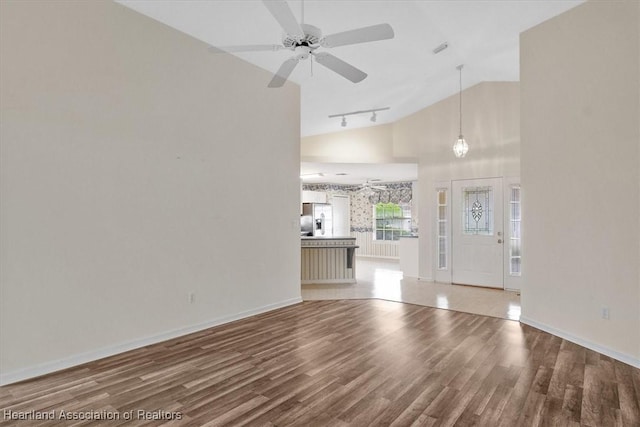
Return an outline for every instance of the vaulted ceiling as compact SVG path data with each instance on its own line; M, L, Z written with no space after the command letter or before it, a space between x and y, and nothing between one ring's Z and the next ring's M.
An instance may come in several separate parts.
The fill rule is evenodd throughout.
M314 61L307 59L298 63L289 78L301 86L301 137L393 122L459 92L459 75L456 66L463 64L462 87L466 88L484 81L519 81L519 33L580 4L583 0L307 0L288 0L286 4L296 20L320 28L324 36L349 30L384 23L390 24L394 32L393 39L330 48L320 47L317 51L327 52L367 73L367 77L359 83L353 83ZM231 45L281 45L285 31L261 0L116 0L121 4L205 42L216 49L203 49L202 55L214 55L218 48ZM369 179L388 181L417 180L417 164L335 164L302 162L300 174L321 173L325 175L304 181L320 183L362 184ZM295 53L290 50L282 49L276 51L234 52L237 57L273 73ZM390 110L377 112L377 122L371 122L371 113L347 116L347 127L341 127L341 117L328 118L332 115L385 107ZM448 47L436 55L432 50L445 43ZM272 77L266 77L264 83L266 87ZM211 76L221 80L225 76Z
M366 72L367 78L355 84L326 68L308 59L299 63L289 78L301 86L301 136L341 131L340 118L329 119L328 115L385 107L391 109L377 113L377 124L392 122L428 106L457 92L459 88L459 74L455 67L463 63L463 88L485 81L519 81L519 33L579 4L582 0L468 0L447 1L407 0L305 0L289 0L287 4L300 23L304 6L304 22L320 28L325 35L388 22L396 33L393 39L332 48L320 48ZM214 46L258 44L281 44L284 31L262 1L250 0L119 0L126 6ZM294 53L284 49L276 51L233 53L239 57L273 73ZM348 129L373 125L369 114L348 117ZM432 50L446 41L448 48L436 55ZM214 54L203 49L203 55Z

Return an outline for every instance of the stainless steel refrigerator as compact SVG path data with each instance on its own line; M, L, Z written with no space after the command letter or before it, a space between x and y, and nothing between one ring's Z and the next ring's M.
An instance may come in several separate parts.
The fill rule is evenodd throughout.
M303 203L303 211L302 215L305 219L301 219L301 223L308 223L310 218L311 226L311 235L318 237L333 237L332 205L323 203Z

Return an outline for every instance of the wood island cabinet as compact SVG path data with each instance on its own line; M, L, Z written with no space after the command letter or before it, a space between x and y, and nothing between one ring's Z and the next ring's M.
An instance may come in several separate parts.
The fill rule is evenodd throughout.
M355 251L358 247L355 243L355 237L338 237L330 238L308 237L301 237L301 284L351 283L356 283L355 268L356 263L355 258Z

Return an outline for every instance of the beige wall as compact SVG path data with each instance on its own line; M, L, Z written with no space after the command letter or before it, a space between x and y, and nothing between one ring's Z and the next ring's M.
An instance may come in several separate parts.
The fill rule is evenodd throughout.
M463 91L463 133L470 146L469 152L464 159L455 159L451 148L459 133L459 95L452 96L395 123L394 130L398 145L405 146L412 144L419 147L419 190L420 277L434 280L434 250L435 246L432 226L436 209L435 198L435 182L488 177L518 177L520 173L519 104L519 84L515 82L485 82Z
M639 77L640 73L640 3L635 1L617 2L594 2L584 4L521 34L522 139L522 182L524 194L523 236L526 282L522 294L522 313L524 321L600 350L640 367L640 223L640 130L638 126L640 111ZM603 306L610 310L610 320L600 318Z
M6 383L227 320L300 300L298 215L300 143L298 86L289 84L277 91L265 88L270 74L227 55L209 55L206 45L112 2L4 1L0 2L1 202L0 379ZM275 206L278 214L261 221L257 207ZM264 160L278 158L277 169ZM195 293L193 305L188 302L188 293Z
M338 132L306 137L302 138L301 149L301 161L306 162L349 163L406 163L417 162L418 154L417 146L410 143L399 143L395 135L394 124L384 124L376 126L356 129L348 129Z

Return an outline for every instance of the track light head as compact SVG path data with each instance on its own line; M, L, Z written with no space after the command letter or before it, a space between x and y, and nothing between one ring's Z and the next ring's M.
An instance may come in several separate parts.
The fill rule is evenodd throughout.
M390 109L390 107L380 107L382 108L377 108L365 110L361 110L344 113L333 114L328 116L330 118L337 118L341 117L341 126L346 127L347 125L346 116L365 114L372 113L370 120L372 122L377 122L377 111L385 111Z

